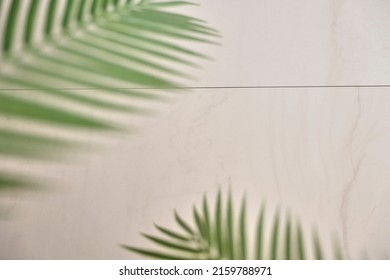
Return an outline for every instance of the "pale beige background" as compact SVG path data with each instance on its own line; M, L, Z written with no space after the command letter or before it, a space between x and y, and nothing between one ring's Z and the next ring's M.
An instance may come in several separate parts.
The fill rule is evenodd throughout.
M17 195L7 198L8 211L16 218L0 222L1 258L43 259L122 259L138 257L119 248L118 243L149 244L140 237L139 232L152 230L152 223L173 224L172 211L175 207L189 217L192 203L200 203L204 191L214 198L220 184L226 190L230 183L238 201L244 192L248 194L251 213L257 210L260 202L265 198L270 208L280 205L293 211L309 227L316 224L324 235L338 233L350 258L361 258L364 248L372 258L384 258L390 253L390 176L388 171L390 162L390 89L373 87L269 89L248 89L227 87L306 85L353 85L390 84L389 23L390 4L384 1L336 1L204 0L199 10L190 9L192 13L206 19L223 34L222 47L199 47L215 58L215 62L205 62L198 82L192 82L192 86L224 88L197 89L176 98L172 104L153 104L160 114L151 118L122 117L121 121L142 128L141 132L127 136L113 135L97 139L95 135L85 134L79 136L93 143L100 140L106 144L106 150L98 153L85 153L76 156L81 160L52 164L2 160L0 164L39 173L43 172L58 185L55 192Z

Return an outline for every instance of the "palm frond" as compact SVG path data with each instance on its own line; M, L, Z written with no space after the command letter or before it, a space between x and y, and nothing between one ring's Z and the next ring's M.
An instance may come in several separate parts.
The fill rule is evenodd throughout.
M265 203L261 206L256 227L252 236L248 230L248 219L246 198L244 198L237 214L233 202L232 194L228 193L227 202L223 205L221 192L219 192L215 203L215 214L213 218L210 217L210 210L207 197L203 198L203 212L193 207L194 221L192 225L184 221L175 210L174 216L179 228L178 230L168 229L159 225L155 225L160 235L142 234L154 244L155 249L148 249L125 245L121 245L125 249L151 258L164 259L216 259L220 260L227 259L321 259L327 258L332 259L343 259L341 247L338 243L334 243L334 247L326 252L317 232L303 232L300 222L292 217L289 212L284 213L280 210L276 210L270 224L266 222Z
M0 118L3 124L9 119L21 120L26 128L31 124L54 125L58 128L76 130L123 131L128 128L100 114L98 118L90 111L141 114L149 113L148 109L140 105L138 101L157 101L161 99L159 92L146 90L151 88L160 89L161 94L168 89L180 88L185 81L193 78L188 72L191 67L199 67L194 60L207 59L207 56L182 44L182 42L213 43L212 39L219 36L217 31L210 27L202 20L173 12L169 8L177 6L195 4L185 1L172 1L76 0L50 1L34 0L1 0L0 6ZM26 130L18 131L11 127L2 125L0 129L0 155L5 154L12 157L45 157L50 149L69 147L80 144L67 141L60 137L54 138L42 133L31 134ZM19 177L18 173L0 175L0 187L13 186L15 181L8 178ZM73 88L93 89L96 94L86 94L72 90ZM21 93L25 88L32 91Z

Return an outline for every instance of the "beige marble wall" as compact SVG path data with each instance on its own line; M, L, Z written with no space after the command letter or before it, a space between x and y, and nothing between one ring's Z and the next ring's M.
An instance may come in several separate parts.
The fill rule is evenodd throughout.
M389 84L389 74L390 56L388 50L390 46L390 39L387 35L389 20L390 2L378 0L367 1L363 0L321 0L317 1L303 0L292 1L256 0L233 1L217 0L202 0L200 8L196 12L222 31L223 37L221 49L214 49L212 53L218 63L212 64L200 74L202 78L200 85L225 86L290 85L344 85Z
M223 33L222 47L201 47L216 59L212 62L204 62L205 68L199 71L200 80L191 84L195 87L219 87L215 88L197 88L188 93L175 97L172 104L154 104L159 114L150 118L122 117L124 122L135 124L142 131L128 135L112 135L103 140L106 150L79 155L80 159L50 164L0 161L1 164L45 174L55 182L54 191L13 195L7 198L8 210L15 218L0 222L1 258L46 259L122 259L138 257L119 248L118 243L146 244L139 231L152 231L152 223L173 224L172 211L175 207L189 218L192 203L200 203L205 192L214 198L219 187L226 190L231 186L238 203L243 193L247 194L252 215L257 212L260 202L265 198L270 208L280 206L291 211L301 218L306 226L316 225L324 236L338 234L349 258L362 258L364 251L372 258L383 258L390 254L390 205L390 147L390 89L385 87L356 87L356 85L390 84L389 75L390 67L388 26L390 5L384 1L334 1L208 0L202 1L200 10L192 12L206 19ZM353 85L349 87L245 88L268 86L278 87L289 85ZM90 134L79 136L93 143L97 136Z

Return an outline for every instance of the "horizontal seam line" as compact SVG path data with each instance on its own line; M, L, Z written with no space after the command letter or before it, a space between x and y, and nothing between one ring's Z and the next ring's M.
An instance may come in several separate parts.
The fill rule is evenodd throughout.
M158 90L181 89L279 89L310 88L390 88L390 83L389 85L385 84L382 85L378 84L372 85L292 85L278 86L274 85L256 86L198 86L176 87L170 87L166 88L160 87L118 87L100 88L96 87L68 88L48 88L43 90L108 90L112 89L133 90ZM32 90L42 90L38 88L1 88L0 90L11 90L15 91Z

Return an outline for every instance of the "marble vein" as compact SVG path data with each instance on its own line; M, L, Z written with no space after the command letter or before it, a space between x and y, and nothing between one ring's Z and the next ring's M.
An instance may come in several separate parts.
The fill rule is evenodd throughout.
M361 96L358 88L357 90L356 102L357 104L357 111L356 116L348 136L347 147L350 158L351 171L352 173L343 191L340 209L340 216L342 224L342 235L346 257L348 258L350 254L350 248L348 240L349 233L348 224L348 206L350 199L351 193L353 189L356 184L357 177L359 173L362 164L363 158L362 156L358 156L356 160L354 160L354 156L353 147L355 140L356 132L361 119L362 106L361 103Z

